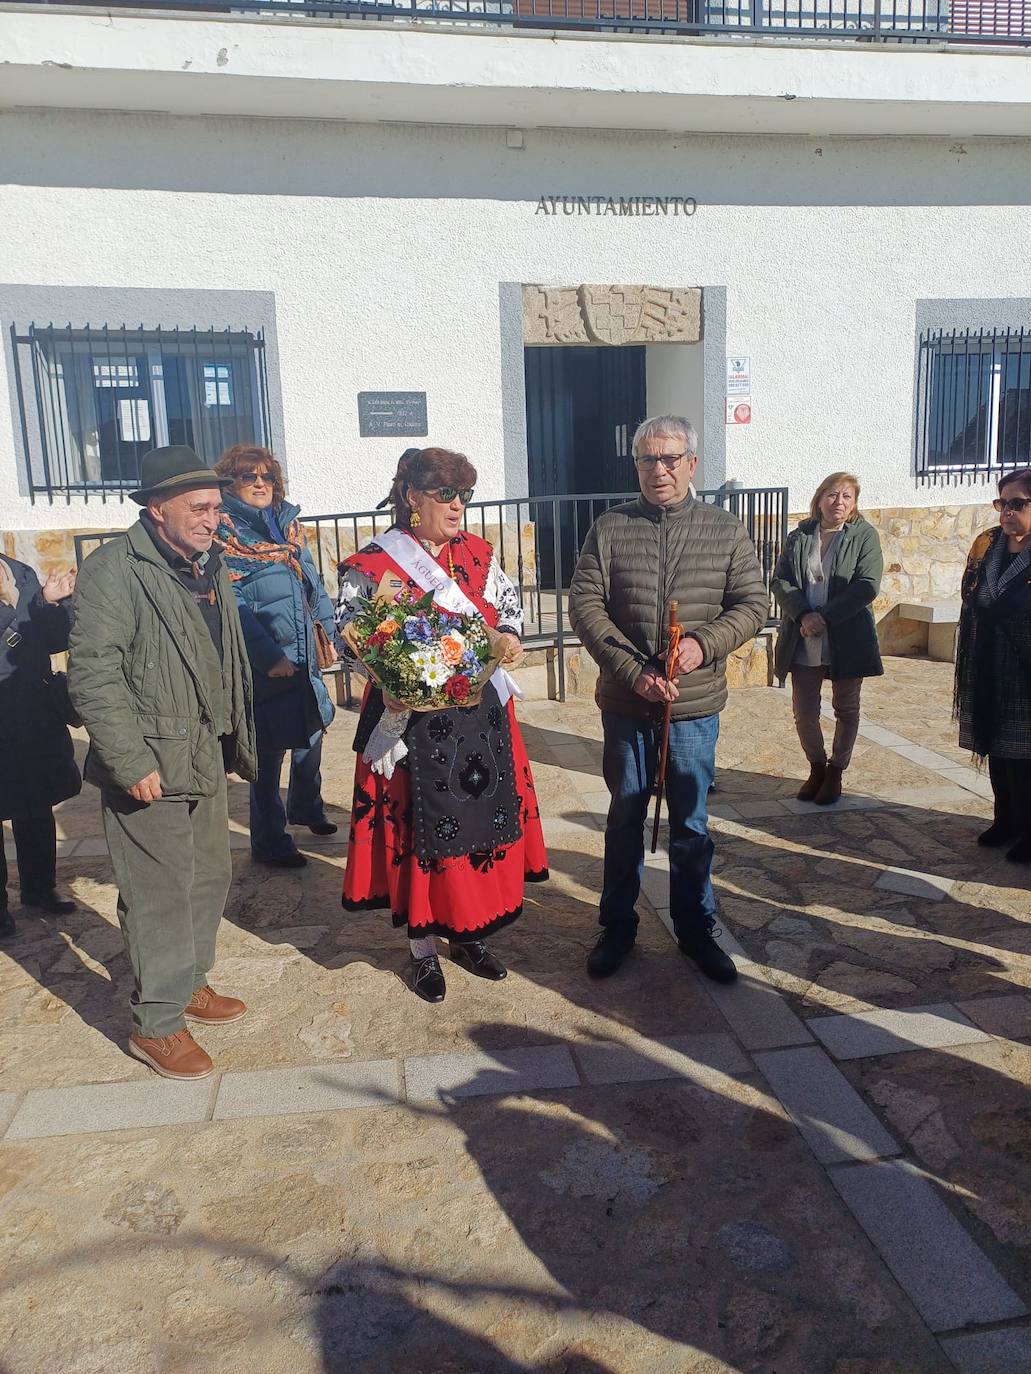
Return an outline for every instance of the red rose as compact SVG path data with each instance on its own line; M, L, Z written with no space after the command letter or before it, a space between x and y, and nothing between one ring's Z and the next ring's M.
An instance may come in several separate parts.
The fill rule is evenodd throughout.
M388 637L384 634L379 632L374 632L368 638L366 642L366 649L376 649L386 642Z
M445 694L452 700L458 702L466 700L470 692L470 680L465 674L457 674L449 678L445 685Z

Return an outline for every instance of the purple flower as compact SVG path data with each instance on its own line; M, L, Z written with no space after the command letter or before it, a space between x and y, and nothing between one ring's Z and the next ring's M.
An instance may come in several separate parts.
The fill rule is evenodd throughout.
M477 655L472 650L466 650L463 654L461 662L461 667L467 672L478 673L482 665Z
M406 640L423 643L428 643L433 637L432 628L427 620L421 616L410 616L405 619L403 626L403 634Z

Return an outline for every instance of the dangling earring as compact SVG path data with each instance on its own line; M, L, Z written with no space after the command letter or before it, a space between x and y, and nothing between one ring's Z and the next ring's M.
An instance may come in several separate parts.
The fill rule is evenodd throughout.
M410 517L410 528L418 528L422 524L420 513L416 510L412 510Z

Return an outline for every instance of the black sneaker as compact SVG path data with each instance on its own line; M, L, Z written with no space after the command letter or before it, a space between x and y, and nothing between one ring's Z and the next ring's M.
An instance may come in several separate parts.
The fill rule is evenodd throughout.
M737 979L737 970L730 956L720 948L712 934L707 930L700 933L679 937L678 942L680 950L695 963L704 976L721 983L731 983Z
M8 908L4 906L0 908L0 940L9 939L15 937L17 933L15 921Z
M252 856L255 862L270 866L289 869L305 867L308 861L305 855L295 850L284 855L268 857Z
M587 959L587 971L590 977L597 979L608 977L618 971L635 942L635 936L607 930L602 933Z
M55 888L48 892L32 893L22 893L22 902L24 906L44 911L53 915L68 915L74 913L77 909L77 905L73 900L62 898Z
M430 1003L440 1003L445 999L446 985L437 954L433 954L420 959L410 956L411 963L410 986L419 997Z
M318 836L326 837L337 833L338 829L337 825L327 820L308 825L309 831Z
M993 848L1002 846L1017 838L1018 831L1014 828L996 821L990 827L979 834L976 841L979 846Z

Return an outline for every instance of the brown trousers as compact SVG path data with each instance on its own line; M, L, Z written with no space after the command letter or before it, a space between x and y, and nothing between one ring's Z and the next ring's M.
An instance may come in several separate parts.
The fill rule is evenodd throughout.
M793 665L790 670L792 689L792 705L797 734L809 763L821 764L828 761L821 725L821 690L826 677L826 668ZM843 770L848 768L859 727L862 678L832 680L832 703L835 716L835 728L830 763Z

